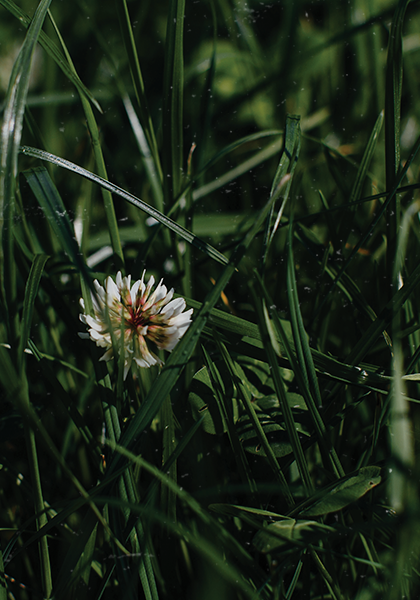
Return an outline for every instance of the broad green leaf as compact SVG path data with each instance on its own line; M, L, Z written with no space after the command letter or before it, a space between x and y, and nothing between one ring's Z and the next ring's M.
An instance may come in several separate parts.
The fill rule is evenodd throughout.
M358 500L381 482L381 467L372 466L370 467L364 467L354 476L347 477L342 480L331 489L331 487L324 492L318 492L317 495L322 497L299 513L299 517L317 517L341 510L350 504Z
M203 428L207 433L214 434L227 433L228 426L223 415L219 410L218 405L208 372L206 367L202 367L195 375L191 384L190 393L188 399L192 407L193 416L197 420L202 418ZM223 401L232 403L233 417L235 423L238 418L238 407L237 400L233 398L233 389L228 380L222 381L223 387L221 391L225 400Z
M322 536L333 530L332 528L322 525L315 521L288 519L287 519L270 524L256 534L253 540L254 547L261 553L270 553L284 549L284 547L292 547L303 548L307 546L317 538Z

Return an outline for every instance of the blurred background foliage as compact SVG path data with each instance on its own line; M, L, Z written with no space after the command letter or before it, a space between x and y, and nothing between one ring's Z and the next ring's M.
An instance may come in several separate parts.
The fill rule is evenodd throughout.
M400 228L408 237L399 274L411 291L404 307L392 308L400 229L390 233L388 217L377 218L393 179L388 170L386 128L400 120L401 165L408 159L420 133L420 2L407 3L402 32L403 77L399 111L391 113L387 85L390 33L397 4L394 0L307 1L186 0L183 33L182 109L165 118L169 90L165 71L167 31L176 31L169 12L183 2L126 0L148 106L137 102L125 32L120 25L122 2L54 0L49 8L78 75L101 107L92 107L109 180L175 220L229 258L268 201L284 145L286 116L301 115L300 151L284 213L262 265L264 230L262 226L215 305L232 320L209 323L184 371L170 390L170 402L158 411L135 453L159 469L179 447L176 464L166 472L178 491L162 485L159 498L153 483L160 478L137 462L130 469L145 532L140 544L152 557L144 564L118 509L125 502L105 486L104 517L123 545L131 545L132 559L126 562L103 523L98 526L90 510L77 504L80 493L41 443L37 456L48 520L61 511L64 519L48 532L54 598L191 598L356 599L418 597L418 452L418 382L410 381L393 409L388 376L419 372L419 294L412 276L419 262L420 225L416 212L419 158L411 157L394 212L415 215ZM17 272L17 314L22 314L25 286L34 254L48 254L36 301L25 368L31 403L69 468L88 491L100 483L114 455L105 446L103 378L93 366L100 355L76 334L84 328L79 321L80 273L38 203L23 171L46 165L71 220L83 259L99 281L121 268L99 186L65 170L21 154L16 201L14 258ZM7 590L1 598L45 598L35 533L33 491L23 437L22 414L14 406L3 366L0 423L0 510ZM114 194L113 199L127 273L139 280L144 269L189 299L195 315L218 281L223 267L161 226L149 215ZM77 90L50 55L37 45L34 54L21 141L99 174L85 111ZM307 392L322 399L317 408L327 424L327 438L338 454L335 471L327 460L303 392L282 345L281 375L303 449L303 472L280 410L273 366L260 348L243 347L244 334L255 340L260 335L246 326L258 323L262 336L265 321L249 286L252 279L259 299L268 294L294 348L309 341L314 354L317 384L307 376ZM11 71L27 31L16 10L33 17L37 2L0 0L0 99L3 115ZM114 401L123 433L153 387L158 370L137 374L121 395L115 391L118 379L109 363ZM268 458L237 381L242 381L274 452L276 468ZM335 481L355 472L353 500L329 504ZM153 125L160 164L152 160L153 176L140 115L143 109ZM303 533L287 526L273 538L262 531L285 516L299 518ZM384 324L367 342L362 353L351 354L379 314ZM181 122L182 139L175 160L167 142L175 129L174 118ZM233 400L233 433L221 419L223 398ZM171 160L180 165L178 190L167 189ZM60 49L58 33L48 16L42 29ZM103 455L100 460L83 437L86 424ZM309 499L325 501L318 513L302 504ZM5 313L0 326L3 344L10 343ZM303 327L292 330L289 321L301 313ZM173 206L174 197L192 181L191 189ZM293 502L289 502L278 469L285 475ZM239 448L245 449L245 467L240 471ZM293 262L297 285L287 277ZM224 355L223 344L228 344L234 363ZM331 285L349 259L338 285ZM386 480L394 468L402 478ZM391 361L401 358L402 374ZM295 230L288 240L292 212ZM210 407L198 429L193 427ZM306 467L312 487L303 478ZM258 267L264 285L253 272Z

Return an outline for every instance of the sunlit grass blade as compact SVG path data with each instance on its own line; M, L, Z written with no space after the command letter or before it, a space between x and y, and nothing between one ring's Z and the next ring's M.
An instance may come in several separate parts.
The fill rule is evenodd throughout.
M386 182L388 190L393 187L401 169L401 111L403 68L403 27L405 13L410 0L399 0L391 25L389 37L386 75L385 94L385 148ZM397 193L389 205L386 212L387 234L387 254L388 274L391 278L396 245L396 241L399 231L401 212L401 200ZM391 295L393 287L390 286L389 290Z
M344 252L348 244L349 238L353 231L353 226L356 216L355 204L360 198L365 180L376 148L379 135L381 131L384 118L384 111L381 111L375 123L367 144L352 187L348 197L348 202L347 206L350 206L350 214L347 210L343 210L341 216L341 222L340 226L336 227L335 236L335 249Z
M134 87L139 108L140 123L147 141L148 148L149 148L153 158L154 168L156 175L159 179L157 184L162 182L162 173L155 134L153 124L148 106L140 63L137 50L135 43L134 36L126 0L118 0L116 4L125 47L127 55ZM162 206L157 204L157 208L162 211Z
M102 112L99 104L92 94L73 71L69 67L67 62L57 46L45 32L41 31L39 35L39 42L46 52L52 57L63 72L81 93L85 95L100 112ZM0 0L0 3L14 16L18 19L21 24L27 28L31 25L32 19L12 0Z
M274 205L267 220L263 244L263 253L261 261L261 272L263 272L267 258L270 246L280 223L290 190L293 176L299 156L300 146L300 116L288 115L286 121L284 143L284 149L272 184L271 195L276 194L278 186L283 186L282 202L279 208L274 224L272 224L272 220L274 211ZM284 187L282 183L285 176L291 176Z
M18 329L16 309L17 300L16 293L16 271L14 255L14 239L13 232L14 226L16 182L18 169L18 156L22 133L24 114L31 70L32 58L51 0L41 0L37 8L23 44L13 67L6 96L3 122L1 132L0 159L0 269L1 293L3 309L6 315L6 324L13 352L17 350Z
M165 49L165 63L163 93L163 119L162 123L163 129L163 180L165 201L168 209L172 205L181 188L182 172L184 166L183 137L183 89L184 85L183 64L183 37L185 0L170 0L167 22Z
M108 181L70 162L40 150L26 147L22 147L22 152L26 154L52 163L65 168L86 178L94 182L113 193L120 196L130 203L154 218L187 242L194 245L214 260L222 264L226 264L229 262L227 258L209 244L203 241L187 230L143 201Z

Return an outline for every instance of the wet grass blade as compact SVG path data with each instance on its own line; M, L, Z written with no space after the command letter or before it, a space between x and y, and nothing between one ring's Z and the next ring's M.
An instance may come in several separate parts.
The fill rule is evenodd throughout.
M214 260L222 264L228 264L228 259L222 254L214 248L160 212L143 201L108 181L68 161L55 156L41 150L26 147L22 147L21 151L25 154L47 161L67 169L90 180L113 193L121 197L147 214L154 218L187 242L195 246Z

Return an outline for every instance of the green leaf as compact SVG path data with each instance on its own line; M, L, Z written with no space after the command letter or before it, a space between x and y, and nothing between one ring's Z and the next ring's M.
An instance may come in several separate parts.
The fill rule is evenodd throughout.
M214 434L226 433L228 429L228 425L223 415L220 411L218 405L208 372L207 367L203 367L195 374L190 387L190 393L188 399L191 404L193 416L197 420L202 418L203 428L207 433ZM220 381L222 386L221 392L226 403L232 403L233 421L236 422L238 418L238 407L237 400L233 398L233 389L226 377Z
M321 496L321 498L313 503L307 508L299 512L299 517L317 517L341 510L350 504L358 500L381 482L381 467L371 466L364 467L355 475L341 479L338 484L317 493L317 497Z
M270 553L282 549L286 546L294 546L298 548L303 548L307 546L318 537L328 531L333 531L333 529L326 526L322 525L315 521L288 519L284 520L270 524L265 528L257 533L252 541L254 546L260 553Z

